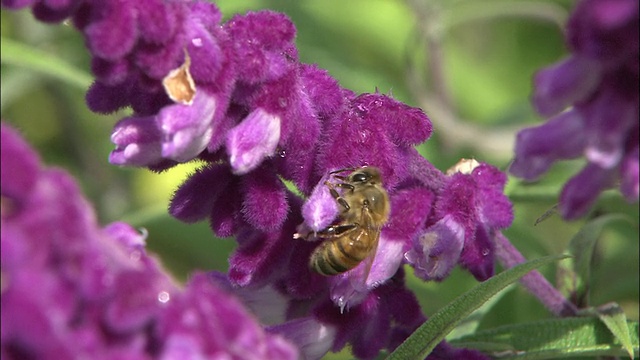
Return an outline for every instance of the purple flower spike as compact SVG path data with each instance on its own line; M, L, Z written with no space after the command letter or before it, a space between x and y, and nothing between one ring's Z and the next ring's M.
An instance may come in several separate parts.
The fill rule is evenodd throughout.
M240 175L245 174L254 169L267 157L274 154L278 143L280 139L280 117L270 114L261 109L257 109L252 112L238 125L229 131L227 137L226 146L230 159L229 161L234 173Z
M567 59L538 72L535 79L534 106L539 113L552 118L540 127L522 130L518 135L515 151L516 155L510 170L514 175L529 180L534 180L547 171L554 161L584 156L589 164L576 176L566 184L559 201L561 212L566 219L575 219L587 213L601 191L618 183L622 193L630 202L638 200L636 181L632 169L638 167L638 153L633 151L638 141L638 133L640 98L637 84L640 80L638 68L640 15L638 0L583 0L578 3L567 24L566 41L572 53ZM592 169L595 173L587 174ZM587 194L588 190L595 193Z
M217 287L209 276L197 273L182 291L144 250L144 236L128 225L118 222L101 229L97 225L92 211L69 176L60 171L40 168L36 157L12 129L2 124L2 140L3 169L11 163L10 158L24 159L29 171L29 177L17 171L9 177L2 177L2 227L1 246L2 294L0 347L4 358L70 359L74 358L121 359L171 359L186 356L206 358L218 356L241 359L297 359L297 350L280 336L266 333L258 322L242 307L240 302ZM13 191L12 182L32 182L30 191Z
M412 248L405 254L405 258L416 270L416 275L426 280L434 279L440 280L447 276L453 265L457 262L472 273L479 280L485 280L493 275L494 253L494 244L493 237L497 230L508 227L514 218L511 204L503 193L504 186L507 180L506 175L494 167L474 160L463 160L448 172L449 176L447 184L442 188L434 206L436 210L434 218L428 221L435 223L413 239Z

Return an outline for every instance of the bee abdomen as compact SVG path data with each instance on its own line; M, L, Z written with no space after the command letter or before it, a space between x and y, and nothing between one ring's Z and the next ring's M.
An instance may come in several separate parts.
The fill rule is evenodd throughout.
M366 255L361 257L354 253L350 253L344 246L341 239L330 241L326 241L316 248L312 254L310 260L310 267L322 275L329 276L339 274L345 272L354 268L363 260Z

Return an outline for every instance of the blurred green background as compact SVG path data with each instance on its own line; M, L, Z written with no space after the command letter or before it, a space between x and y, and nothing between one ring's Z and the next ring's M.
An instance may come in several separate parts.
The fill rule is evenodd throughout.
M413 106L421 106L434 122L434 136L419 150L442 171L464 157L489 162L505 170L512 156L512 148L516 129L541 122L530 108L531 78L535 71L566 56L561 27L572 1L475 1L471 0L411 1L368 0L346 1L244 1L226 0L217 2L226 19L250 10L269 9L286 13L295 22L300 57L303 62L314 63L325 69L345 87L360 93L379 90ZM206 223L186 225L168 216L166 210L173 191L198 164L182 165L159 175L141 169L121 168L109 165L107 159L112 146L109 139L112 126L126 112L105 116L93 114L86 109L84 93L90 80L89 59L80 35L69 24L47 25L36 22L28 11L9 12L3 9L1 15L2 53L1 82L1 118L17 127L38 150L46 163L67 169L77 178L86 194L94 203L101 223L124 220L149 231L148 246L179 279L184 280L193 269L226 269L228 255L234 248L234 240L214 238ZM615 212L628 214L632 223L619 222L607 227L600 238L594 260L591 293L592 305L618 301L631 319L638 319L639 280L638 207L624 202L615 191L604 193L596 208L597 213ZM585 221L565 223L555 215L534 227L535 220L554 205L561 185L582 166L580 161L557 164L545 179L535 184L523 184L514 178L510 180L508 191L515 205L516 221L506 234L528 259L560 253ZM538 302L520 288L516 286L500 299L482 323L482 327L533 320L551 316ZM468 273L456 269L443 283L423 283L409 275L409 284L416 292L426 315L432 314L453 298L471 288L476 283ZM554 269L549 267L542 272L553 281ZM349 351L326 358L350 358Z

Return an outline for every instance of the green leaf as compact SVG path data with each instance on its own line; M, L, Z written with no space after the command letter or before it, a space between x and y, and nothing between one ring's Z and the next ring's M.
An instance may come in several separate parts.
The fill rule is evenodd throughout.
M568 246L567 253L572 256L568 261L559 264L557 276L559 290L569 299L579 307L583 307L588 306L588 295L590 279L591 260L595 246L600 235L605 226L609 223L616 220L624 220L628 219L626 216L618 214L608 214L597 218L589 222L573 237Z
M510 290L515 288L515 284L513 284L506 289L493 296L480 307L458 324L455 329L450 332L446 338L449 340L462 337L471 334L475 333L484 317Z
M460 347L474 348L487 351L493 356L502 359L555 359L571 357L624 356L627 352L619 339L615 338L603 323L598 318L580 317L571 318L553 319L513 325L509 325L483 331L452 341L451 344ZM638 322L627 322L622 324L629 336L631 353L638 354L638 334L639 326Z
M589 309L588 313L595 314L604 324L608 328L612 334L622 345L627 352L630 358L634 358L633 342L627 324L627 319L626 315L620 306L616 303L610 303L598 307L597 309ZM636 340L636 349L637 347L637 338Z
M530 271L546 264L565 258L565 254L560 256L552 256L536 259L516 266L496 275L463 294L432 316L401 344L387 359L391 360L408 359L421 359L428 355L438 343L442 341L445 337L458 323L500 291L510 284L516 281Z
M92 76L84 71L78 69L59 58L49 53L41 51L35 48L21 44L10 39L0 37L0 59L2 63L15 65L40 72L57 78L70 84L86 90L92 81Z

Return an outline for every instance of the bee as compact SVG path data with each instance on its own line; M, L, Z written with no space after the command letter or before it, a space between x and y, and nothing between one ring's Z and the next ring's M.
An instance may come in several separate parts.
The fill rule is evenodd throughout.
M340 209L338 221L334 224L318 232L316 236L325 240L315 249L311 255L309 264L312 269L320 274L328 276L343 273L356 267L363 261L366 261L364 281L368 275L378 246L381 229L387 221L390 211L390 205L388 195L382 185L381 175L379 169L375 167L364 166L357 168L350 168L334 171L329 174L338 182L325 182L332 196L336 201ZM351 170L347 176L339 175Z

